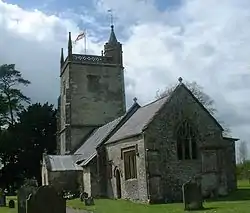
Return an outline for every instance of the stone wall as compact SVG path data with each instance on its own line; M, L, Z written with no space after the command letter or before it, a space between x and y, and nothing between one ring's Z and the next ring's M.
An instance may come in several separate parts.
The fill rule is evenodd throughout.
M67 129L69 130L65 132L66 136L61 137L61 144L63 143L67 145L61 145L61 153L65 155L65 150L71 151L78 147L82 139L87 135L95 128L103 125L117 118L125 113L124 73L123 68L118 64L87 63L83 64L79 62L68 62L63 67L64 70L61 77L61 105L60 109L61 125L61 130L67 127L64 124L68 124ZM92 56L93 60L96 56Z
M83 175L82 171L48 171L48 181L49 185L53 185L54 186L56 190L61 191L61 190L78 191L83 183L82 184L82 179Z
M83 175L83 188L84 192L87 192L89 196L96 197L99 195L98 180L97 169L97 165L96 158L94 158L85 168L84 166Z
M42 177L42 185L48 185L49 183L48 175L48 171L45 165L44 159L43 158L42 171L41 173Z
M226 158L225 158L227 163L226 167L227 177L227 181L228 189L229 191L233 191L237 189L237 183L236 168L236 164L235 147L235 142L231 140L225 140L227 145L227 147L225 151Z
M117 189L115 173L116 169L118 169L120 173L121 189L121 198L123 199L138 200L143 202L147 202L148 198L147 187L146 175L145 162L145 154L143 138L142 136L138 136L130 139L128 139L111 144L106 145L107 153L107 159L111 164L111 170L108 182L107 190L107 194L109 198L117 198ZM138 154L136 157L137 179L133 179L125 180L124 169L124 161L121 157L121 150L132 146L138 146Z
M113 120L118 117L125 113L125 99L123 91L124 84L123 79L123 72L120 67L114 66L86 65L76 64L72 64L72 71L70 80L71 90L71 125L80 125L95 126L102 125Z
M57 119L61 120L57 123L61 125L58 127L57 128L58 132L58 136L59 140L58 143L60 144L59 147L60 147L59 154L65 154L66 152L66 138L70 137L69 136L69 131L65 132L67 119L69 117L68 112L69 114L69 110L66 108L67 96L67 92L69 88L69 66L65 67L64 66L62 71L61 69L60 88L60 104L59 111L60 109L59 116L61 116Z
M85 167L83 170L83 191L87 193L91 196L91 176L90 169L89 167Z
M182 196L181 187L183 183L187 181L195 175L202 173L202 158L201 147L208 146L220 146L222 140L221 129L214 121L183 87L181 87L175 95L169 100L169 104L165 105L155 117L155 118L147 128L145 134L145 147L147 151L149 181L149 191L151 199L157 201L161 200L170 201L182 201ZM190 120L197 131L198 158L194 160L178 160L177 155L177 148L175 132L178 125L184 118L186 118ZM209 177L205 182L212 180Z

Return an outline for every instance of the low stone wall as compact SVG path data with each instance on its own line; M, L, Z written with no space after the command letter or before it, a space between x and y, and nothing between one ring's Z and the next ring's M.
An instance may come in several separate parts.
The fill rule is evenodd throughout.
M53 185L56 190L59 191L65 190L66 191L78 191L82 185L82 171L52 171L54 172L49 172L49 184Z

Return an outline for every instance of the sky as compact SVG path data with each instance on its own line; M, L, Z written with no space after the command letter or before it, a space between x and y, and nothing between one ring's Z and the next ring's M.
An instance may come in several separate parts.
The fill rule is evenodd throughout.
M108 40L110 29L110 19L107 10L112 8L114 17L115 31L118 39L123 45L125 73L127 106L131 104L133 97L137 97L139 103L144 104L154 100L157 91L176 84L180 76L186 81L196 81L213 100L218 111L216 117L221 120L231 128L233 136L250 142L250 101L249 97L250 91L250 1L246 0L237 1L233 0L211 0L207 1L193 0L128 0L124 1L110 0L92 0L87 1L79 0L47 0L43 1L33 0L0 0L0 64L9 63L15 63L17 68L21 71L24 77L32 82L30 86L24 89L26 95L32 98L32 102L47 102L56 104L59 93L59 71L60 47L66 48L68 32L71 31L74 39L83 29L87 29L87 53L100 55L104 44ZM82 53L84 49L84 42L80 41L74 48L73 52Z

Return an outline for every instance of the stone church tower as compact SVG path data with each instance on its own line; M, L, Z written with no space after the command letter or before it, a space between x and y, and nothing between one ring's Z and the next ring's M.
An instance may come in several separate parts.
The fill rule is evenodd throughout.
M71 33L69 33L68 46L68 55L65 60L63 54L63 48L61 54L61 65L60 80L61 87L58 102L58 154L64 155L72 152L79 147L95 128L99 127L111 121L124 114L126 110L125 105L124 73L122 51L122 45L117 40L114 32L114 28L112 24L109 41L104 46L104 51L101 56L95 55L76 54L72 53L72 46Z

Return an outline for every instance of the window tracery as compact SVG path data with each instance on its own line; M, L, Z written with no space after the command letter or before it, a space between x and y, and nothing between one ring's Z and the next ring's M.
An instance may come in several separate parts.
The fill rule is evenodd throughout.
M196 133L193 128L187 120L184 120L178 128L176 133L177 141L177 156L179 160L186 160L193 159L197 159L197 148Z

